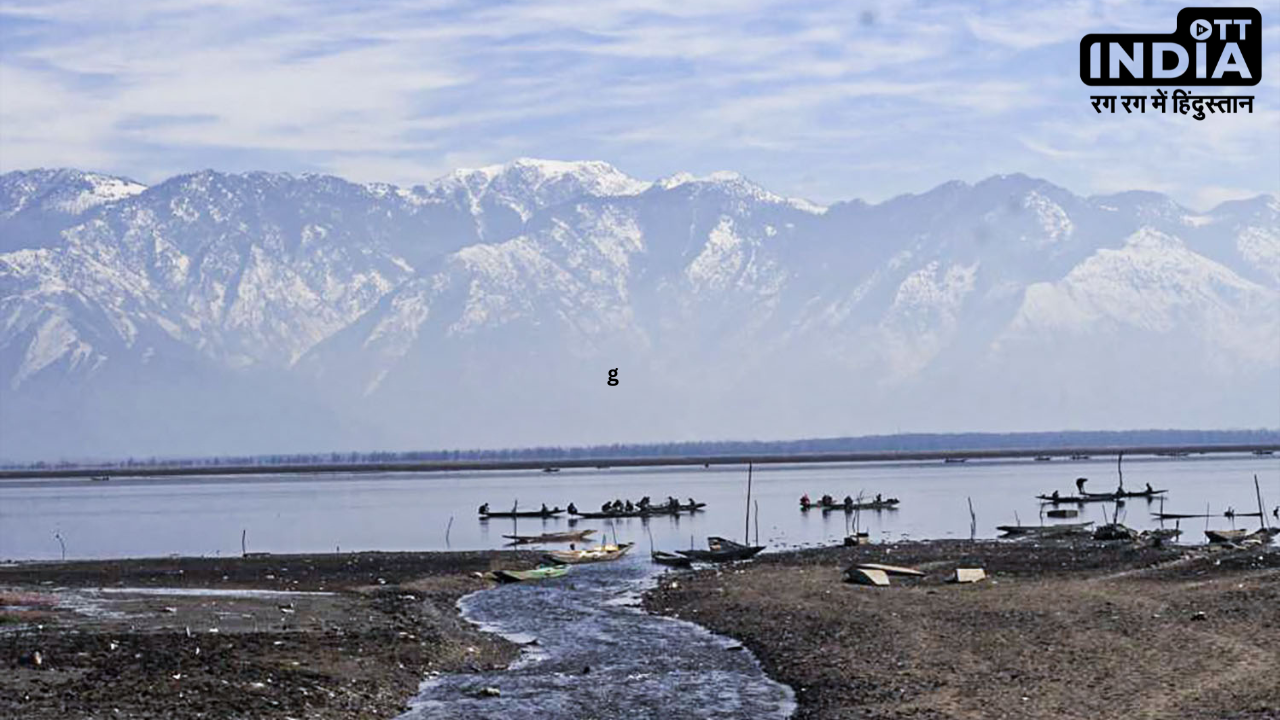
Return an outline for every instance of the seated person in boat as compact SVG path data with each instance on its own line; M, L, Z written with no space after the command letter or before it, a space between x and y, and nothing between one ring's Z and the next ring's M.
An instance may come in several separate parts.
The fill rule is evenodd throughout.
M695 501L691 496L688 500L690 510L692 510L696 509L696 505L697 505Z
M625 512L634 512L635 507L629 499L625 501Z
M800 503L801 507L806 508L811 507L811 502L809 497L806 492L800 499Z
M1083 495L1084 491L1083 489L1086 482L1087 482L1087 478L1080 477L1076 479L1076 483L1077 489L1079 494Z
M667 505L669 509L674 510L679 509L679 502L677 498L669 496L668 498Z
M479 507L479 514L485 515L489 513L489 504L486 502Z
M541 514L548 514L551 512L550 511L544 502L541 506L540 510Z
M607 501L601 505L601 513L608 513L612 511L613 505L611 502Z
M875 502L878 504L882 503L882 494L878 493L877 494L875 498Z
M821 505L825 506L829 506L834 504L834 500L832 496L828 494L824 494L821 499Z
M1060 497L1059 491L1055 489L1051 495L1051 497L1055 500L1059 499Z
M844 499L843 504L846 508L850 508L853 506L854 502L853 498L847 494Z
M1154 492L1153 488L1150 483L1151 482L1147 482L1145 488L1145 492L1148 494L1153 494Z
M640 499L637 505L638 508L642 510L647 510L650 505L650 496L645 496Z
M570 514L578 514L577 508L573 502L570 502L567 507L567 512Z

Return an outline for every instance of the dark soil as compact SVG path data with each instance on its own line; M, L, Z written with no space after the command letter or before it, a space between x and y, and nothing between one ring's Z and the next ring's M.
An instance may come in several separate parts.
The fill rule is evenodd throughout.
M1280 550L1274 547L1219 551L1137 548L1084 541L1059 543L944 541L822 549L763 556L753 563L721 569L669 575L645 599L649 610L684 618L740 640L758 655L770 675L797 690L797 718L917 718L930 720L992 718L1168 719L1280 718ZM843 570L856 561L912 566L927 571L925 579L893 577L889 588L842 583ZM991 578L976 585L955 585L944 582L957 566L983 567Z
M471 574L499 568L525 568L536 564L534 553L376 553L212 559L184 558L0 566L0 718L387 718L399 713L430 673L505 666L517 654L514 646L469 626L457 616L456 599L488 585ZM333 594L251 597L102 594L86 590L106 587L251 589L328 592ZM93 598L92 615L77 604Z

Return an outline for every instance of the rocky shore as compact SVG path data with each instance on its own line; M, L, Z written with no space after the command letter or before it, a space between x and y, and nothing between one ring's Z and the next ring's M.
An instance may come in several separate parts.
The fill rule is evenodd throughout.
M435 673L505 666L516 654L515 647L460 620L454 605L460 596L487 586L471 573L533 566L537 557L530 553L361 553L291 556L272 555L233 559L189 558L22 564L0 567L0 716L32 720L78 718L389 718L401 713L423 679Z
M1280 719L1280 551L1275 547L1230 550L1146 548L1081 540L1057 542L920 542L811 550L767 555L741 566L667 575L644 600L648 610L694 621L716 632L739 639L758 656L771 676L795 688L799 718L911 718L920 719L1059 718ZM894 577L890 587L868 587L842 582L843 570L858 561L912 566L928 573L924 579ZM968 586L945 582L957 566L985 568L988 580Z

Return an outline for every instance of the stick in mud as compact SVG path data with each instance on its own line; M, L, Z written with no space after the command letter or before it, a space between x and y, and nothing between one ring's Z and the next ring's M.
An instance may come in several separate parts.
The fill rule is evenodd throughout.
M242 556L247 556L247 548L246 544L247 528L242 528L242 535L241 539L242 551Z
M744 524L744 543L750 544L750 528L751 506L752 474L753 463L749 462L748 467L747 502L746 512L746 516Z
M446 529L446 547L451 550L450 535L451 527L454 519L451 514Z
M1258 507L1261 529L1266 530L1267 526L1266 515L1261 495L1259 482L1257 474L1254 474L1255 490L1257 498Z
M971 532L970 539L972 543L976 538L976 526L977 528L976 517L972 502L971 497L967 497L969 511L971 518Z

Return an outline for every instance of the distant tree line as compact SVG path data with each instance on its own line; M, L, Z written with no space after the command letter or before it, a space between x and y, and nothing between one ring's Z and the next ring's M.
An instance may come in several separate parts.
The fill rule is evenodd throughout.
M626 458L631 457L862 452L1047 449L1080 447L1266 444L1280 444L1280 429L1248 430L1160 430L902 434L775 441L715 441L601 445L570 447L558 446L493 449L306 453L190 458L150 457L98 462L72 461L21 463L0 463L0 467L16 469L65 469L79 467L201 467L226 465L351 464L433 461L504 461Z

